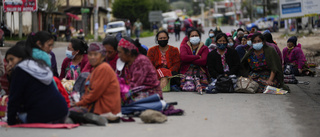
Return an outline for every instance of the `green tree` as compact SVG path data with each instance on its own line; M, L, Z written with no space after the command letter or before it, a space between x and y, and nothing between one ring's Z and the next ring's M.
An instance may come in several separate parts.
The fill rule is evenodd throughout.
M113 15L114 17L122 19L128 19L132 22L134 22L139 18L142 23L144 28L148 28L149 26L148 18L148 14L152 7L152 3L148 0L115 0L112 7Z
M152 0L151 3L152 3L152 7L151 10L161 10L162 12L166 12L170 10L170 7L169 2L168 4L166 0Z

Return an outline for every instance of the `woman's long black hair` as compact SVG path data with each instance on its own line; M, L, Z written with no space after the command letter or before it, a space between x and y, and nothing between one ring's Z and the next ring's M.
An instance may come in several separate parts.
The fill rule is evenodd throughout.
M129 49L123 48L125 53L126 53L126 54L130 52L132 54L130 55L137 56L140 54L146 55L147 53L146 49L144 49L141 45L141 44L137 38L135 41L128 37L122 37L126 40L127 40L133 44L138 48L138 51L134 49L133 49L129 51Z

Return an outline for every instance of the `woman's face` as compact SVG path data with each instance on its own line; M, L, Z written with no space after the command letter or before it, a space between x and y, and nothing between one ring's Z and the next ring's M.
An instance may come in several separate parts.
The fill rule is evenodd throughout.
M130 53L126 54L123 48L119 46L118 47L118 56L123 62L128 63L130 60L131 56L127 54L131 54Z
M18 65L16 64L22 60L23 59L10 54L8 54L6 58L7 64L7 70L6 70L9 75L12 71L12 68L16 65Z
M287 42L287 47L290 48L294 47L294 44L291 42Z
M72 51L72 55L74 55L78 53L79 51L80 50L77 51L76 52L72 46L72 43L69 43L68 47L66 48L70 51Z
M158 35L158 39L156 40L168 40L168 35L167 37L166 33L161 33Z
M217 42L219 44L227 44L228 42L226 38L224 37L222 37L218 39Z
M241 44L244 45L248 44L247 43L247 39L246 38L242 38Z
M200 37L197 31L192 31L190 34L189 39L193 37Z
M232 39L228 39L228 43L234 43Z
M252 40L252 44L254 44L262 42L262 39L260 37L256 37Z
M100 64L104 61L105 57L106 56L101 56L103 55L99 52L95 51L90 51L88 54L88 58L90 65L92 65L94 67L98 66Z
M37 44L40 48L41 49L46 52L49 53L51 52L53 48L54 41L55 40L51 39L47 41L42 45L40 41L37 42Z
M106 54L107 52L106 56L108 60L110 60L114 59L117 54L117 52L110 44L107 44L103 46L106 48Z

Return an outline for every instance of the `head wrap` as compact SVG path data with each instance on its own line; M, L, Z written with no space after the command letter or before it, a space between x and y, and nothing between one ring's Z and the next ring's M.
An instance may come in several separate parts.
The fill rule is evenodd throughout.
M297 37L295 36L293 36L289 38L287 42L292 42L294 45L295 47L297 44Z
M91 43L89 45L88 52L93 51L94 51L98 52L102 54L102 56L106 56L106 50L104 46L100 43L96 42Z
M226 33L227 36L230 37L231 37L231 34L230 33Z
M130 50L134 49L138 51L136 52L139 52L138 48L132 43L129 41L123 38L122 37L118 44L118 46L122 47L123 48L129 49Z
M251 39L251 37L252 37L254 33L250 33L247 37L247 39Z
M271 33L270 34L272 33L268 30L265 30L263 33L263 35L267 33Z

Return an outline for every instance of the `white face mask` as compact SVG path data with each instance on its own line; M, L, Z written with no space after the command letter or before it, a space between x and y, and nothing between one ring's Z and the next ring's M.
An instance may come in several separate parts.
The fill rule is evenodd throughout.
M200 37L192 37L190 38L190 42L192 45L196 45L200 43Z
M247 43L247 45L252 46L252 44L251 40L248 40Z
M253 44L253 48L256 50L260 50L263 46L263 43L261 42L259 43L257 43Z

